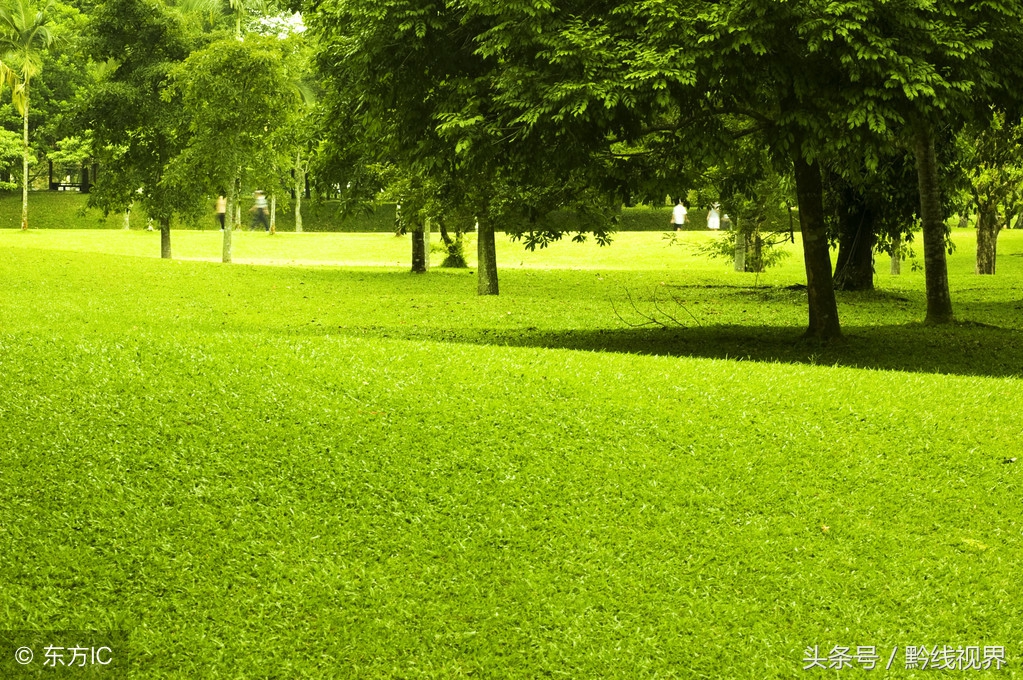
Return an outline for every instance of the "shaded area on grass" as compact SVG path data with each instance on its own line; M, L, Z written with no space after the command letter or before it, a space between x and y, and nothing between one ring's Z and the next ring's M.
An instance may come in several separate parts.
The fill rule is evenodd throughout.
M803 327L706 326L692 328L542 330L538 329L454 328L429 332L401 327L352 327L335 329L343 334L361 337L384 337L392 339L428 340L489 345L664 356L772 362L989 377L1023 377L1023 348L1018 331L969 323L962 323L946 328L935 328L917 324L878 327L870 326L846 327L847 345L830 346L800 339Z
M708 282L702 274L682 273L670 278L661 272L618 272L519 270L502 273L504 295L485 298L476 297L473 271L437 271L420 278L403 271L286 267L224 266L195 262L171 262L96 254L11 249L6 256L12 272L9 291L18 295L6 311L11 327L67 333L74 328L109 331L123 335L164 322L199 332L236 332L255 335L339 335L653 355L845 366L886 370L1000 377L1023 376L1023 302L1010 284L1019 274L1000 274L999 280L975 278L954 292L959 323L944 327L927 327L919 322L925 307L922 289L893 287L869 293L839 293L839 303L848 343L836 347L799 340L805 328L806 289L777 281L753 287L730 281ZM642 323L644 314L660 316L668 327L627 327L625 323ZM658 303L683 324L668 321L658 310Z

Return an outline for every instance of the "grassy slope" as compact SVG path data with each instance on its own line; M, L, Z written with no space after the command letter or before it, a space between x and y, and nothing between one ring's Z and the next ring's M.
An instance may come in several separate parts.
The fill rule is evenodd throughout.
M637 271L504 269L501 297L477 299L469 272L438 272L417 278L396 270L233 266L61 251L72 235L4 234L0 342L0 583L2 628L127 628L135 677L264 676L287 677L793 677L807 645L1005 644L1011 660L1021 658L1020 463L1004 464L1020 447L1019 376L1023 239L1005 233L997 278L968 275L968 248L951 258L958 315L996 327L919 328L921 275L882 279L881 294L841 297L851 347L834 351L791 343L806 318L794 263L762 279L771 286L751 292L748 278L659 245L656 234L622 242ZM674 330L623 329L608 304L633 289L643 310L660 291L673 291L704 325ZM262 240L276 260L306 259L309 241ZM360 257L387 263L395 238L360 243ZM120 240L74 242L127 253L146 235L121 233ZM715 358L745 341L749 356L802 363L738 362ZM820 366L813 362L907 367L912 373ZM557 249L543 255L558 263L574 255Z

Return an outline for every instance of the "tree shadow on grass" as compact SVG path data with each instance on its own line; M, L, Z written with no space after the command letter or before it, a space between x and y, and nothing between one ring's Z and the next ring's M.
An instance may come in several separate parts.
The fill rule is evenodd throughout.
M907 321L921 313L925 305L922 291L896 292L883 290L840 294L842 313L854 318L843 327L847 342L830 346L801 338L806 326L786 325L784 320L770 325L708 324L707 305L735 306L734 299L746 300L767 315L776 310L805 309L805 286L766 286L757 288L713 284L666 287L690 305L673 310L678 323L671 322L665 327L570 329L557 330L533 327L491 327L424 325L340 326L334 332L365 338L372 337L648 355L809 364L928 373L1002 377L1023 377L1023 301L971 299L955 309L965 321L945 326L928 326ZM351 276L357 280L408 277L406 273L357 272ZM302 271L302 277L332 280L337 273ZM664 320L664 313L654 313L648 299L626 311L642 309ZM443 282L453 289L466 284L457 276ZM430 281L412 278L423 286Z
M835 366L928 373L996 377L1023 377L1023 342L1020 331L967 322L944 326L926 326L922 324L846 327L844 344L828 344L802 339L803 327L702 326L698 327L564 330L460 328L424 330L389 328L362 329L357 335L521 347L621 353L652 356L686 357Z

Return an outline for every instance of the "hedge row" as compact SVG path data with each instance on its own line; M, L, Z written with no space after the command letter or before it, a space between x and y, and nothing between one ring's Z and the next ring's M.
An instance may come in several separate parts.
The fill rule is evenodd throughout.
M112 229L123 228L123 215L104 216L100 211L86 208L88 195L71 192L38 191L30 193L30 227L39 229L56 228ZM338 201L308 200L302 202L303 230L310 232L393 232L395 224L395 204L381 204L369 213L343 218L338 217ZM668 206L655 207L638 206L623 209L618 226L618 231L671 231L674 227L670 223L672 208ZM21 216L21 192L0 192L0 228L19 228ZM292 206L280 206L277 212L277 230L282 231L294 231L294 215ZM571 214L559 214L552 219L562 228L570 231L588 226ZM692 209L689 214L690 220L684 230L706 230L706 211ZM197 224L172 223L172 228L201 229L217 229L211 205L209 219ZM144 228L148 217L140 210L134 210L130 218L131 228ZM247 224L250 219L246 206L242 220Z

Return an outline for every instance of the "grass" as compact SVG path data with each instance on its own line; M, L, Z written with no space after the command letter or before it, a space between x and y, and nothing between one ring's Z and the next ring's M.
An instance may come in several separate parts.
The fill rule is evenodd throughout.
M621 234L612 249L564 243L539 254L501 243L501 297L476 298L474 270L407 274L409 240L383 235L237 235L237 256L286 266L158 260L158 237L143 232L1 232L0 373L0 629L126 630L128 658L117 677L573 678L636 677L788 678L801 675L806 646L875 645L884 658L894 645L1004 645L1010 665L998 677L1014 677L1023 655L1020 494L1020 427L1023 232L1003 233L998 276L973 276L967 231L950 263L957 326L923 328L922 273L879 277L878 293L839 295L849 346L826 348L796 342L806 315L797 257L758 279L661 243L659 234ZM214 258L219 234L174 232L177 255ZM641 312L667 320L655 303L688 325L666 328L628 328L614 312L639 322L625 291ZM374 267L286 265L309 261L374 263Z

